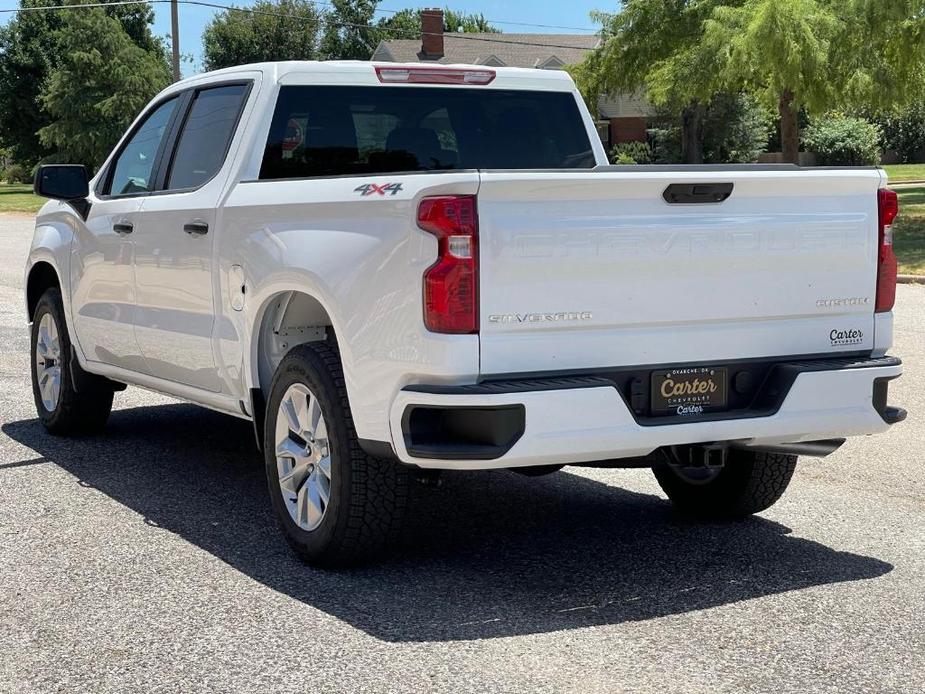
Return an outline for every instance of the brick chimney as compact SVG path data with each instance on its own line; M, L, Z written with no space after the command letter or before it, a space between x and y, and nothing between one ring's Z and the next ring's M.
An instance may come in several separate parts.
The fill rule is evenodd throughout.
M422 36L422 53L425 58L438 59L444 57L444 19L443 10L439 8L425 9L420 11Z

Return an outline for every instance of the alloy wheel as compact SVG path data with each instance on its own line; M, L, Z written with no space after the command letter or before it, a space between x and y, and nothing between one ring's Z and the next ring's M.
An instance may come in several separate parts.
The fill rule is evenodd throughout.
M281 494L291 518L303 531L314 531L321 523L330 503L332 474L330 450L327 429L319 400L308 387L297 382L287 389L281 401L277 414L275 433L277 469Z
M58 327L52 313L45 313L39 321L35 352L35 365L38 387L43 406L49 413L54 411L60 398L61 388L61 345Z

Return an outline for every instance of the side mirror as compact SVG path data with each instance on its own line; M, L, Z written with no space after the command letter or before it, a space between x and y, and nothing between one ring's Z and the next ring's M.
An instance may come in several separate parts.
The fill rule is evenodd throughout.
M87 169L82 165L51 164L39 166L34 179L34 193L40 196L65 201L73 201L85 199L89 196L89 179Z

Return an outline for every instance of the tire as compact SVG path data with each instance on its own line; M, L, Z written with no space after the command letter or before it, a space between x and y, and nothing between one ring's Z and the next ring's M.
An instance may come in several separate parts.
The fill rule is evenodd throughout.
M304 562L321 567L353 565L373 558L399 537L408 499L411 476L408 469L395 462L373 458L360 447L351 416L339 353L325 342L296 346L282 360L273 379L268 400L264 437L265 466L271 501L286 540Z
M699 480L692 475L690 468L681 468L665 463L654 466L653 471L659 484L676 508L684 514L705 519L729 519L740 518L766 510L779 500L787 488L795 470L797 456L744 451L730 450L725 465L714 474Z
M33 316L31 335L31 366L33 393L38 417L48 433L61 436L80 436L96 434L102 431L111 412L113 397L113 386L107 379L85 372L74 359L64 316L63 304L59 288L49 288L40 298Z

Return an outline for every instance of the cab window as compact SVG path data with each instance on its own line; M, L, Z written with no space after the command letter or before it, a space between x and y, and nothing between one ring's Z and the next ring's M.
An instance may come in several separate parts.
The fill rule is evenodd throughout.
M204 89L197 91L180 133L167 181L167 190L179 190L197 188L213 177L221 167L225 159L248 89L247 85L237 84Z
M154 108L137 128L129 140L123 147L112 166L112 173L103 194L117 196L137 194L151 191L154 184L153 178L155 161L178 101L178 97L173 97Z

